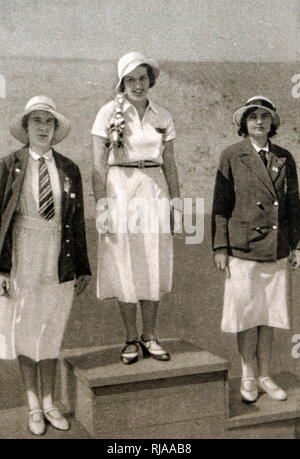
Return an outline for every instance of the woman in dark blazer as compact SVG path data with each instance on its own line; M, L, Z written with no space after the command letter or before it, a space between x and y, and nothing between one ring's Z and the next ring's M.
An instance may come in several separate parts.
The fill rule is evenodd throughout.
M275 135L280 122L275 106L270 100L262 96L255 96L247 101L245 105L235 112L234 121L245 140L229 147L222 153L216 179L214 198L212 227L214 258L216 268L226 272L222 326L224 332L237 333L238 347L242 363L241 395L243 399L249 402L255 401L258 395L258 387L277 400L286 400L287 394L269 376L273 331L274 327L289 329L288 301L288 283L287 278L288 256L296 269L300 263L300 216L297 174L294 159L288 151L272 143L269 139ZM257 363L259 379L255 378L254 370Z
M69 131L70 124L66 117L58 112L52 100L44 96L37 96L30 99L23 112L11 120L10 127L12 135L26 146L0 160L0 296L0 301L9 303L14 312L11 323L6 326L11 332L11 339L1 340L1 357L7 351L7 355L17 355L26 389L29 408L28 427L33 434L42 435L45 431L45 418L57 429L68 430L69 423L54 405L53 397L57 360L66 324L72 303L74 290L78 294L82 292L88 283L90 272L86 244L81 177L79 169L72 161L56 152L51 146L65 139ZM2 314L1 321L6 320Z

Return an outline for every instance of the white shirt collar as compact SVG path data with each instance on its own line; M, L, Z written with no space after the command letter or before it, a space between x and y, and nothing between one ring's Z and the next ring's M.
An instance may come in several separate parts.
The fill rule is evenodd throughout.
M52 149L48 150L45 154L41 155L40 155L35 152L29 147L29 153L31 157L35 160L39 160L42 156L43 157L47 160L48 160L52 159L53 155Z
M265 152L269 152L269 143L268 141L264 147L262 147L260 146L255 143L251 140L252 145L256 151L257 153L262 150L267 151Z
M150 109L155 113L156 113L157 115L158 111L155 105L148 97L148 104L146 108L146 112L147 111ZM126 97L124 97L123 108L123 113L131 107L135 108L134 107Z

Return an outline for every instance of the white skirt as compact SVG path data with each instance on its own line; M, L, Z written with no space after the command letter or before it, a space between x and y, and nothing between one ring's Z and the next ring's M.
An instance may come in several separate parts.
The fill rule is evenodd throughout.
M153 205L149 210L151 214L151 225L144 231L130 224L128 231L120 231L120 227L116 226L114 233L99 234L98 259L97 294L99 299L103 299L115 297L121 302L136 303L140 300L146 300L159 301L164 294L170 292L172 287L173 263L173 240L170 232L163 232L158 229L162 225L161 215ZM161 167L157 167L144 169L115 167L109 167L107 178L107 197L116 200L122 200L129 204L140 199L144 202L146 207L151 202L162 199L167 201L169 197L167 183ZM133 222L135 215L129 211L124 223ZM146 221L148 216L144 214Z
M288 298L288 271L287 267L288 259L286 258L273 262L259 262L241 259L234 257L229 257L229 267L230 277L226 278L225 285L223 313L221 328L223 332L235 333L255 327L260 326L267 326L288 329L290 328Z
M58 278L58 261L61 233L59 226L45 220L24 216L19 216L14 223L13 232L13 266L11 274L11 297L0 297L0 358L12 359L19 355L24 355L36 361L58 358L65 328L73 301L74 285L73 281L60 284Z

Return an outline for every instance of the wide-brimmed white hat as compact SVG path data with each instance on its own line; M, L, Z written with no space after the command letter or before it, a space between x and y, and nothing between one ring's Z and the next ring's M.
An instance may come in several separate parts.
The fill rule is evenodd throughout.
M22 123L24 116L28 115L34 111L40 110L48 112L52 114L56 119L58 124L54 132L53 138L51 142L52 145L56 144L62 141L68 134L70 130L70 121L63 115L56 111L56 106L54 102L49 97L42 95L38 95L40 96L35 96L28 101L23 112L12 119L9 126L11 134L19 141L26 144L29 142L28 132L22 125Z
M233 118L234 123L240 128L241 121L244 114L248 109L253 108L263 108L271 114L273 121L274 126L277 127L280 125L280 118L276 111L276 107L271 100L263 96L259 95L260 96L255 96L247 100L244 106L239 109L234 113Z
M118 71L119 81L116 87L116 91L120 91L120 86L122 81L124 77L132 71L139 66L143 64L148 64L153 70L156 79L159 75L160 71L158 62L152 59L148 59L139 52L131 52L124 55L119 59L118 66Z

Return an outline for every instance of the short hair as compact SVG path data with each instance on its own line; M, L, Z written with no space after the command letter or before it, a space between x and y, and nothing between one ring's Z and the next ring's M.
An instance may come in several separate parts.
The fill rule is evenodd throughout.
M23 116L22 122L22 126L27 132L28 128L28 122L29 116L34 112L30 112L29 114ZM59 123L56 117L52 116L54 117L55 125L55 130L58 127Z
M155 74L152 68L149 64L141 64L140 66L146 68L149 80L149 87L151 88L155 85L156 79ZM120 84L120 92L122 92L123 93L125 91L124 78L123 76L121 83Z
M252 107L247 110L244 113L241 119L240 126L238 132L238 136L248 137L248 133L247 124L246 122L249 115L257 110L258 107ZM275 125L274 124L272 115L270 114L272 118L271 128L268 134L268 138L270 138L276 135L277 133L277 129Z

